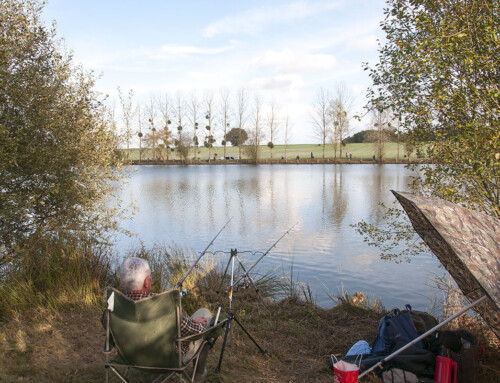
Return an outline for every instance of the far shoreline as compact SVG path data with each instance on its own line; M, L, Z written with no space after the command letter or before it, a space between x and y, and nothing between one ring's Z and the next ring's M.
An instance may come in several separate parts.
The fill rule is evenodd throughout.
M361 164L365 165L398 164L402 165L415 164L426 164L431 163L425 159L388 159L378 160L368 159L312 158L288 159L289 160L279 159L267 159L260 159L256 162L248 159L234 160L203 160L197 159L181 160L177 159L161 160L124 160L124 164L136 166L151 165L293 165L308 164L312 165L319 164Z

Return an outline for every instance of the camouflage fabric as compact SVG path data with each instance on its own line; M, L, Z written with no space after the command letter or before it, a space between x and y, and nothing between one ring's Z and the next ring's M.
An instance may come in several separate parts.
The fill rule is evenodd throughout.
M407 213L415 230L427 244L453 278L463 293L469 300L474 301L485 295L490 298L478 304L475 308L490 326L500 340L500 221L494 217L474 211L438 198L420 196L408 193L392 191Z

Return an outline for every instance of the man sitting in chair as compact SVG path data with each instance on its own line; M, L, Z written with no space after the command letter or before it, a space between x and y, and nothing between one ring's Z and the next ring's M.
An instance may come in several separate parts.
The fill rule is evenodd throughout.
M151 292L152 282L151 273L149 265L147 261L141 258L133 257L127 257L123 262L120 269L120 284L125 295L133 300L139 300L150 297L155 294ZM190 317L183 308L181 319L181 337L196 334L204 330L208 326L213 316L207 308L201 308ZM188 345L183 346L183 361L188 362L193 356L204 340L200 340L192 342ZM201 352L195 379L195 381L202 381L206 375L205 361L208 354L208 348Z

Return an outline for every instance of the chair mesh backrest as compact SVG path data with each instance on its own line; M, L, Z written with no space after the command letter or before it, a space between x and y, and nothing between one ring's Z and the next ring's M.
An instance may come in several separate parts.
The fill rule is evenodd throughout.
M177 336L177 325L176 308L180 306L180 296L178 290L164 293L143 300L133 301L113 288L114 296L114 309L110 314L109 326L119 357L125 364L138 366L172 368L178 367L178 352L176 351L175 340Z

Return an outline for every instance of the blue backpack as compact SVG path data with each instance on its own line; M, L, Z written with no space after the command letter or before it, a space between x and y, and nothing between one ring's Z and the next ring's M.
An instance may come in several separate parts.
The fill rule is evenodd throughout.
M380 320L377 335L372 347L372 353L388 354L392 352L397 343L402 346L410 342L418 337L418 333L411 318L411 307L408 303L406 306L407 310L402 311L395 307L390 313L386 315ZM423 349L425 344L421 341L413 345L419 348Z

